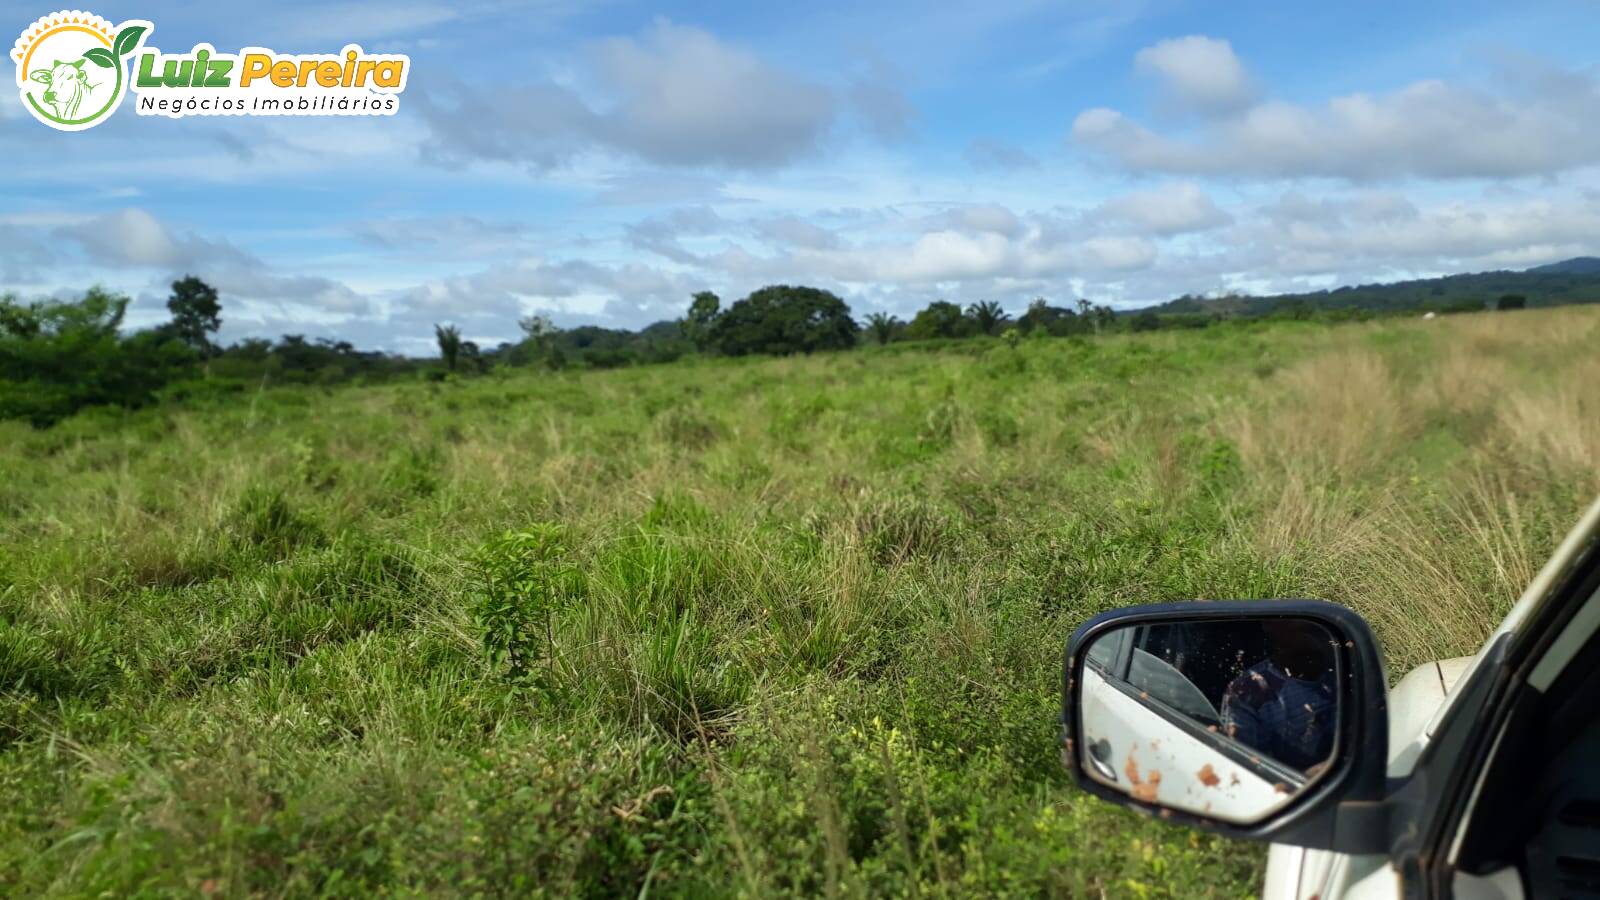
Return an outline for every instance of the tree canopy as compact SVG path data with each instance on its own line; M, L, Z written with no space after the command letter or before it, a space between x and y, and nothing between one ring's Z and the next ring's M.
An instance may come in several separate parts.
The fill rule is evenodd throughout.
M999 303L994 301L979 301L968 306L967 314L974 322L980 334L994 334L1002 324L1009 320L1009 316L1003 309Z
M453 325L443 325L435 324L434 328L436 341L439 347L441 359L445 362L448 371L456 371L462 353L463 341L459 328Z
M709 346L712 326L720 314L720 298L712 291L700 291L693 295L691 305L682 324L683 335L699 350L704 350Z
M1089 329L1089 322L1069 308L1052 306L1042 297L1031 302L1027 310L1018 320L1018 328L1025 333L1032 333L1037 330L1052 336L1060 336L1082 332Z
M969 336L977 332L979 325L966 316L958 304L938 299L917 313L906 329L907 336L913 339L956 338Z
M901 324L897 318L883 312L879 311L868 315L867 326L873 338L880 346L888 344Z
M216 289L196 276L188 275L171 283L171 294L166 304L173 317L168 327L173 335L201 354L210 355L213 351L211 337L221 326L221 307Z
M724 354L736 356L756 353L789 354L848 348L854 346L859 329L845 301L828 291L812 287L776 285L765 287L734 303L714 320L710 330L710 345Z
M130 299L93 287L79 300L43 300L24 304L9 295L0 296L0 418L22 418L44 427L86 406L105 404L135 407L151 402L163 385L194 367L196 352L165 329L123 335L119 330Z

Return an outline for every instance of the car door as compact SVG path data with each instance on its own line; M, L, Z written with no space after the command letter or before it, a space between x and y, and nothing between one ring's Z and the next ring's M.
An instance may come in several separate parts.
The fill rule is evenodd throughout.
M1579 522L1460 677L1422 731L1404 745L1391 747L1389 775L1399 786L1394 803L1396 843L1387 854L1358 855L1274 845L1264 888L1266 898L1345 898L1458 897L1467 900L1510 900L1527 896L1600 897L1600 778L1584 779L1585 774L1600 773L1600 640L1600 504L1597 500Z
M1414 856L1404 847L1398 857L1403 872L1409 868L1434 896L1463 895L1494 896L1494 886L1518 882L1534 896L1600 897L1600 502L1596 503L1559 549L1485 647L1457 702L1441 711L1413 775L1413 802L1430 811L1419 816Z
M1063 663L1062 760L1080 787L1103 799L1179 823L1236 837L1310 849L1276 853L1266 886L1269 898L1516 898L1525 896L1600 897L1600 507L1595 502L1487 642L1420 734L1398 729L1404 745L1391 748L1383 669L1375 638L1364 621L1341 605L1304 600L1161 603L1109 611L1081 624L1069 642ZM1271 660L1289 670L1326 673L1330 715L1322 764L1296 763L1306 777L1283 803L1253 799L1225 817L1201 802L1204 793L1165 790L1170 777L1207 785L1206 769L1195 770L1187 738L1206 730L1206 709L1178 697L1169 703L1130 682L1136 648L1167 664L1216 706L1199 673L1168 650L1184 642L1149 642L1156 629L1189 633L1188 652L1228 662L1235 684L1262 664L1239 669L1236 649L1263 634ZM1110 780L1096 762L1095 742L1118 732L1153 749L1175 742L1182 751L1166 764L1161 787ZM1296 636L1326 634L1326 664L1301 670L1314 645ZM1103 646L1117 668L1107 670L1091 662ZM1172 674L1151 663L1155 685ZM1304 693L1277 708L1293 711Z

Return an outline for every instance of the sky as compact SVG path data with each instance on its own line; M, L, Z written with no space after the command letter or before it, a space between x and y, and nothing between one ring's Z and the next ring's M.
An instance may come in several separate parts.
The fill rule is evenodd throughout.
M130 327L162 321L169 282L191 272L217 285L223 298L222 341L297 333L414 355L433 353L433 323L452 322L485 347L518 337L518 317L542 313L558 324L634 328L682 315L692 293L709 288L729 303L768 283L806 283L838 292L860 318L879 310L907 318L932 300L993 300L1018 313L1036 296L1066 306L1081 298L1125 309L1188 294L1265 293L1537 264L1600 252L1600 69L1594 51L1600 3L1134 2L675 4L418 0L245 3L103 2L91 9L108 20L151 19L147 45L178 53L197 44L333 54L347 43L412 57L409 81L394 117L138 117L130 100L104 125L62 134L31 120L13 90L0 91L0 290L24 297L69 296L97 283L131 295ZM3 0L0 21L9 36L55 8Z

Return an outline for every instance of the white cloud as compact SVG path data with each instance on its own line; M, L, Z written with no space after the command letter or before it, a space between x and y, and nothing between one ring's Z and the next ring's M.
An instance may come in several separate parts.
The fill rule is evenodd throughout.
M1148 267L1156 261L1157 255L1156 245L1148 239L1137 236L1119 236L1110 235L1089 238L1069 257L1077 262L1078 267L1102 275L1109 271L1114 272Z
M1268 100L1210 120L1194 137L1163 136L1111 109L1095 108L1079 113L1071 129L1074 140L1134 171L1267 177L1325 176L1361 180L1414 176L1433 178L1509 177L1552 174L1600 162L1600 83L1591 72L1560 72L1546 78L1501 78L1493 91L1435 80L1420 81L1385 94L1357 93L1334 97L1318 107Z
M868 274L876 279L915 283L954 280L991 275L1023 264L1017 249L1004 235L990 232L971 233L945 230L924 234L907 247L878 247L866 251L866 259L858 251L853 258ZM878 256L879 262L870 261Z
M633 328L681 314L690 293L710 288L731 301L764 284L797 281L836 290L859 312L878 308L907 316L933 299L996 299L1017 312L1034 295L1065 303L1080 296L1121 306L1158 302L1185 293L1237 288L1266 292L1538 263L1595 252L1600 226L1600 192L1550 188L1468 200L1401 190L1302 187L1219 206L1196 185L1179 182L1121 195L1081 208L1020 209L997 203L955 204L909 216L900 206L769 214L742 205L689 207L637 221L616 236L622 245L655 249L654 240L677 256L659 267L617 258L538 258L522 246L497 253L499 261L448 277L418 277L414 287L370 297L333 279L272 269L240 249L232 262L199 262L194 272L218 286L224 297L225 337L282 330L348 337L364 345L401 346L406 336L429 335L432 322L455 322L484 343L516 337L516 318L535 310L552 314L561 325L594 324ZM85 233L120 244L122 256L108 266L142 272L155 297L199 248L225 245L174 229L144 211L126 210L100 219L43 220L33 228L71 240L52 242L55 253L69 253ZM438 235L435 223L419 220L388 235L395 254L425 252ZM492 240L515 225L448 218L450 230ZM594 254L610 254L612 249L594 242Z
M528 227L518 223L461 214L373 218L349 223L351 237L369 246L401 253L412 260L422 255L431 258L481 259L487 256L528 250L534 239Z
M319 312L339 316L361 316L373 312L368 298L335 280L315 275L285 275L258 267L230 266L216 268L206 267L201 274L218 289L219 294L258 302L290 303Z
M618 97L617 103L604 118L602 132L611 135L614 141L657 161L685 164L714 162L754 168L780 164L813 149L834 116L834 99L825 88L763 62L750 52L723 43L707 32L661 20L640 39L614 38L601 43L595 53L597 74Z
M765 240L776 245L815 250L833 249L841 244L836 234L796 215L789 214L760 219L754 223L756 233Z
M1108 200L1099 206L1092 216L1098 220L1127 224L1142 232L1158 235L1172 235L1215 228L1232 222L1231 216L1218 207L1199 186L1191 182L1181 182L1152 189L1125 194Z
M1298 270L1312 269L1354 276L1364 269L1389 267L1425 271L1508 265L1521 260L1542 261L1594 251L1595 234L1600 234L1600 202L1592 197L1559 201L1536 199L1507 203L1467 203L1456 200L1421 209L1397 193L1361 192L1313 200L1298 192L1289 192L1258 210L1260 214L1233 236L1241 245L1263 249Z
M428 281L394 296L390 320L395 328L415 330L430 322L455 321L506 339L515 337L518 317L534 309L554 314L558 324L603 323L613 327L639 327L655 320L679 316L691 293L706 287L701 279L640 264L605 265L584 260L524 260L494 265L477 272Z
M236 265L255 263L249 255L224 241L212 241L193 235L178 235L146 211L138 208L129 208L87 219L77 224L61 227L57 233L76 241L87 254L92 264L110 267L119 266L152 267L175 269L197 266L203 263Z
M681 238L711 234L726 229L729 223L708 206L697 206L677 209L665 215L645 219L626 226L625 231L630 245L638 249L654 253L676 262L688 264L699 263L699 257L682 246Z
M179 233L142 208L128 208L57 226L55 235L76 245L83 253L82 265L101 270L147 270L157 286L180 274L196 274L216 286L226 301L248 304L291 304L337 316L365 315L372 310L366 297L338 281L317 275L279 273L252 254L224 240L214 240L192 233Z
M981 203L960 206L940 213L930 218L926 223L935 228L946 228L969 232L988 232L1014 238L1025 230L1024 222L1010 209L997 203Z
M1178 182L1115 196L1087 208L1021 211L996 203L960 204L912 218L896 207L862 210L841 229L824 228L822 220L841 221L837 216L740 219L719 214L697 237L720 249L689 254L684 281L697 281L729 297L765 283L797 280L838 290L852 305L907 314L937 296L1011 301L1038 293L1051 298L1083 296L1116 304L1156 303L1184 293L1229 289L1279 291L1539 263L1596 252L1595 235L1600 233L1600 194L1566 191L1501 200L1428 199L1401 191L1362 189L1290 190L1265 199L1256 194L1223 208L1197 184ZM777 231L806 235L804 240L772 240ZM747 241L754 232L766 247Z
M808 246L784 246L769 255L758 255L736 245L700 259L719 278L772 281L799 278L847 284L865 288L930 286L1001 279L1035 279L1079 275L1102 275L1148 267L1159 253L1154 242L1137 235L1098 234L1086 229L1080 219L1044 214L1020 215L996 203L955 207L900 226L913 228L913 235L889 233L849 244L836 235Z
M1159 78L1173 101L1185 107L1207 112L1231 110L1247 104L1255 93L1252 82L1228 41L1196 35L1162 41L1137 53L1135 63L1138 70Z
M599 99L590 100L571 87L550 83L496 86L490 91L477 84L457 83L443 89L437 81L418 94L417 106L432 129L424 154L447 164L478 159L524 162L549 168L596 147L670 166L718 165L751 170L775 168L815 152L836 120L839 100L829 88L777 67L702 30L660 20L640 37L614 38L599 42L589 51L585 73ZM882 107L882 93L869 98Z

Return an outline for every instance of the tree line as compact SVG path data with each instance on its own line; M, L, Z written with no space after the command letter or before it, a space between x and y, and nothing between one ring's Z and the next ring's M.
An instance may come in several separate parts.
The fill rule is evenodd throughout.
M956 340L993 336L1006 338L1091 336L1110 332L1205 327L1238 314L1224 302L1177 302L1124 314L1084 299L1060 306L1036 297L1015 317L995 301L980 301L964 306L944 299L932 301L906 321L879 310L858 321L845 301L830 291L808 286L770 285L724 307L718 295L706 290L693 295L682 318L658 322L637 332L591 326L561 329L539 314L520 319L521 338L485 349L463 335L457 324L434 325L439 362L359 349L347 341L287 334L274 340L248 338L224 347L214 341L223 319L217 289L191 274L172 282L167 305L171 320L133 332L123 327L129 298L95 287L76 300L48 299L25 302L0 294L0 419L23 419L43 427L92 405L137 408L165 399L234 392L269 383L327 384L423 377L438 380L483 373L502 367L601 368L672 361L690 353L730 356L809 353L905 341ZM1266 318L1347 318L1371 315L1359 309L1322 310L1305 303L1287 303L1266 312ZM1504 296L1495 306L1518 309L1524 302L1521 296Z
M274 341L250 337L223 348L214 341L222 322L222 305L217 289L191 274L173 282L166 306L172 318L153 327L129 331L123 327L130 298L93 286L81 298L22 301L9 294L0 295L0 419L20 419L45 427L88 406L139 408L165 398L237 390L251 382L330 383L360 378L387 378L417 370L423 363L392 355L358 350L348 342L287 334Z

